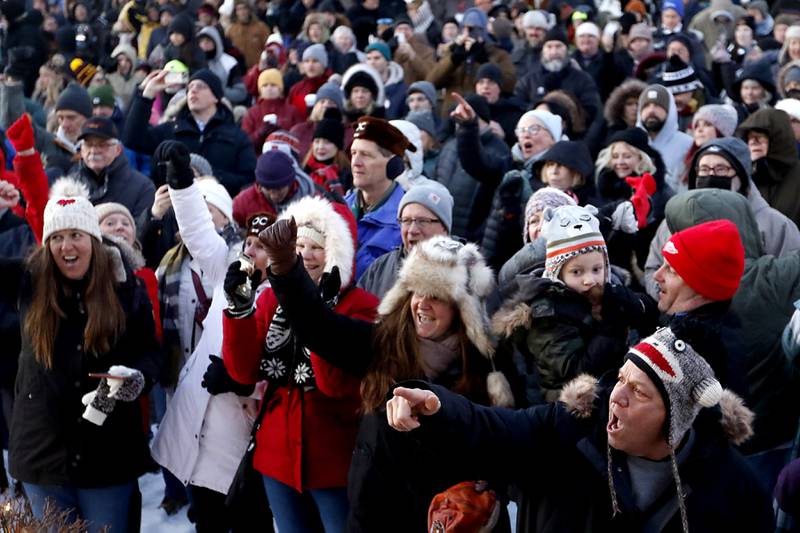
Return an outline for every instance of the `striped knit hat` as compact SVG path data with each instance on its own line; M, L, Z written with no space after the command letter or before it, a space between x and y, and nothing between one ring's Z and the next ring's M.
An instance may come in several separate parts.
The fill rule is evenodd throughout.
M605 261L606 282L609 277L608 253L605 241L599 229L599 220L594 216L598 210L590 205L583 207L566 205L554 209L549 207L544 210L543 217L542 234L547 240L545 270L542 276L558 282L561 269L568 260L581 254L598 251L603 254Z

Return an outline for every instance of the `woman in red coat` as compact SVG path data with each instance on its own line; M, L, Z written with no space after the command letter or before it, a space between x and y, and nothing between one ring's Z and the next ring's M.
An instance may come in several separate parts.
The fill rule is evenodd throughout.
M346 491L347 476L358 426L358 412L361 401L359 392L360 380L327 363L298 342L287 319L272 290L268 288L259 297L255 309L236 314L227 310L224 318L223 357L227 369L233 379L241 383L254 383L265 378L269 384L263 401L268 402L261 428L258 433L253 467L264 475L264 484L278 528L282 533L310 530L303 492L315 504L326 531L344 531L348 510ZM298 227L297 250L309 275L319 286L323 299L339 314L373 321L379 301L373 295L353 286L354 262L356 242L356 223L347 206L316 197L306 197L288 207L280 218L294 218Z

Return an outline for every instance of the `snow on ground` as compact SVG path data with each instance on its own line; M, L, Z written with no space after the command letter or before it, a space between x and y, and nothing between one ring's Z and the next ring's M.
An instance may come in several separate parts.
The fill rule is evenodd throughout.
M190 533L194 531L194 526L189 521L186 515L188 506L184 506L179 512L172 516L168 516L159 506L162 500L164 492L164 482L161 473L153 474L149 473L139 478L139 484L142 495L142 505L141 532L146 533Z

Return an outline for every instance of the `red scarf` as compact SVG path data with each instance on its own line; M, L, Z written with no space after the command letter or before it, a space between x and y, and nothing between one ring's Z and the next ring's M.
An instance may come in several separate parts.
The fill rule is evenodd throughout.
M344 198L344 189L340 179L338 164L333 163L329 164L322 163L316 160L313 155L307 160L306 169L309 175L315 183L323 187L326 191L337 194Z

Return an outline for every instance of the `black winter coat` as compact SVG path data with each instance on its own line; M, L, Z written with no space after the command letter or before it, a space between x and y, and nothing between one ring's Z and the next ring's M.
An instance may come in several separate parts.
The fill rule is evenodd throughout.
M463 479L474 479L474 473L507 476L520 486L538 489L540 495L535 508L518 516L522 533L627 532L655 531L670 533L683 531L674 482L670 483L652 506L642 512L636 507L624 453L611 451L613 480L620 513L613 517L608 477L606 424L612 381L603 384L589 383L580 393L587 398L597 395L587 418L579 418L577 407L559 402L520 410L489 408L475 404L441 387L418 382L399 383L400 386L432 389L442 402L438 414L420 419L421 427L405 435L415 438L415 448L396 448L387 452L398 461L412 462L415 449L423 448L436 456L442 469L455 468L460 456L450 459L453 450L467 451L471 460L463 465ZM774 530L771 496L758 482L750 467L727 440L738 436L724 434L719 409L702 409L693 426L694 440L688 455L679 466L690 531L736 531L769 532ZM733 414L723 412L723 417L729 420ZM659 510L665 511L663 517L656 516Z
M514 96L506 98L501 96L496 103L489 105L491 119L499 124L502 128L505 134L505 142L511 148L517 141L515 130L519 119L525 111L525 105Z
M72 169L71 174L86 185L90 193L89 199L95 205L107 202L117 202L127 207L135 219L153 206L155 187L152 181L146 176L131 168L123 152L105 168L99 176L86 166L82 161Z
M127 148L151 156L158 145L165 140L176 140L185 144L191 152L200 154L208 160L212 167L214 175L233 197L242 189L253 183L256 163L256 156L252 143L243 130L234 123L233 115L224 104L218 104L218 110L201 132L188 107L181 110L174 121L154 126L148 125L153 101L138 94L133 98L128 114L123 142Z
M127 269L127 279L118 285L117 294L127 318L124 332L108 353L97 356L83 352L83 333L86 322L78 286L71 297L62 293L58 302L65 315L61 320L54 344L53 368L48 370L36 361L29 339L24 334L15 389L15 399L10 429L9 454L9 470L13 477L24 482L46 485L68 484L84 488L104 487L133 481L145 472L149 454L146 435L142 426L142 414L139 401L119 402L101 427L82 418L83 409L82 396L97 389L98 379L88 377L89 372L107 372L111 365L122 365L140 370L145 376L147 386L151 385L158 375L161 358L155 335L152 307L142 282ZM33 294L32 280L21 259L0 259L0 273L5 281L0 289L0 299L6 302L20 302L20 321L23 325Z
M562 70L558 72L548 72L540 63L533 68L523 77L518 79L515 89L515 95L524 102L529 103L537 102L547 93L554 90L562 90L573 94L586 112L587 118L587 123L591 123L600 112L601 106L598 88L590 75L583 71L569 64Z
M451 233L472 242L480 242L482 237L495 189L512 163L511 152L506 144L489 130L480 133L477 121L461 125L456 132L456 138L447 142L441 152L437 163L435 179L447 187L454 199L453 220Z
M425 483L405 482L404 465L395 462L384 452L387 448L383 441L387 437L385 408L362 416L348 478L348 497L350 504L347 532L370 533L378 531L389 533L407 533L413 531L424 531L427 510L433 495L462 480L437 467L430 454L420 447L416 463L436 471L435 479ZM269 275L271 286L300 342L310 350L333 365L355 376L364 377L374 356L373 335L375 324L337 314L325 305L319 294L319 289L308 276L301 262L297 261L293 269L283 276ZM480 376L481 386L469 395L473 400L484 404L488 403L488 394L485 388L485 377L491 369L489 362L475 351L468 364L475 376ZM446 387L452 387L461 377L460 368L450 367L436 381ZM513 379L515 374L512 362L496 359L497 369ZM348 340L345 342L330 342L334 338ZM495 475L486 479L496 480Z

